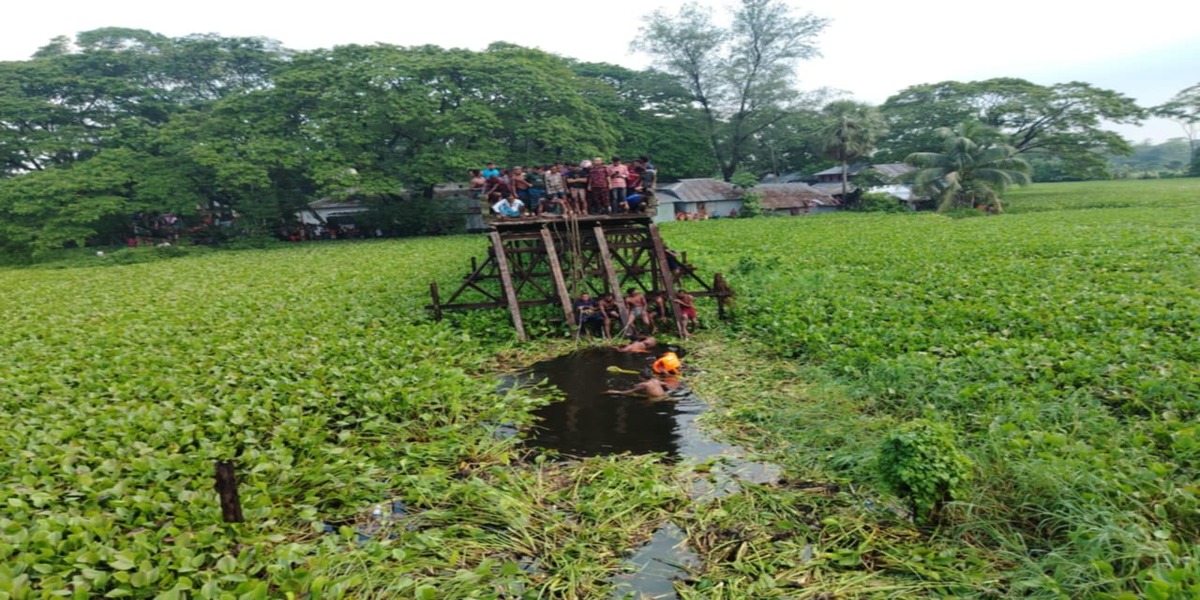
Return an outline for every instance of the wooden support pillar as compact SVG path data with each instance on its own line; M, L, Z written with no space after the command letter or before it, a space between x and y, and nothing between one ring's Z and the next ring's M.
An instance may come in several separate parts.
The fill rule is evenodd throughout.
M492 242L494 255L498 266L501 282L505 297L519 341L523 342L527 339L515 290L509 269L504 246L499 233L493 230L490 234Z
M667 294L669 306L675 319L679 336L683 338L687 338L686 322L678 305L676 292L672 273L667 262L665 248L657 224L651 223L649 227L650 236L652 241L655 255L663 285L663 289Z
M435 320L440 322L442 319L442 314L439 290L438 286L436 282L431 282L430 287L432 304Z
M718 312L718 318L724 320L726 317L726 304L730 294L730 290L721 273L715 273L712 290L716 293Z
M245 522L239 496L233 462L226 461L217 461L215 471L215 483L214 488L218 493L222 511L223 521L227 523L238 523Z
M565 280L557 254L556 248L550 230L543 227L541 234L550 265L556 291L562 307L566 321L574 331L576 325L571 300L565 284Z
M596 225L593 230L610 291L614 295L621 321L621 332L630 322L629 312L624 300L619 281L612 261L604 231L601 225Z

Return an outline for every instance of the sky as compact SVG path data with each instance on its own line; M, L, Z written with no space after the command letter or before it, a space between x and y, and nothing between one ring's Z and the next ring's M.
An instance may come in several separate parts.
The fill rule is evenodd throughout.
M1064 0L1008 0L989 11L985 3L960 0L932 0L848 2L844 0L784 0L799 13L811 13L831 21L816 43L823 56L797 64L800 89L832 88L845 91L852 98L876 104L908 86L947 80L971 81L995 77L1020 77L1042 85L1082 80L1126 94L1145 106L1159 104L1200 79L1200 0L1145 0L1132 4L1075 3ZM427 44L480 50L494 41L506 41L588 61L614 63L637 69L652 66L652 58L629 50L640 24L657 8L673 13L681 3L658 0L612 0L579 6L557 0L482 1L458 0L376 2L363 0L311 3L268 0L211 0L183 3L135 0L60 0L51 4L22 2L5 9L5 25L0 32L0 60L23 60L56 36L111 26L145 29L170 36L204 33L272 38L295 50L380 42L405 46ZM1155 118L1138 127L1123 125L1111 127L1132 141L1159 140L1182 136L1177 124ZM720 21L728 16L731 0L702 0ZM597 27L589 21L595 13L602 23Z

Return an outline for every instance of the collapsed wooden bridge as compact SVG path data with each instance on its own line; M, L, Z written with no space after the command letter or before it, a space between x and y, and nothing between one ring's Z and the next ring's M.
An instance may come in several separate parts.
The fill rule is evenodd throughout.
M623 324L630 323L630 312L625 302L623 290L633 287L643 291L665 293L680 337L686 335L685 322L676 304L677 292L685 288L694 297L716 297L719 317L725 317L727 300L734 295L719 272L710 284L701 279L684 255L676 255L664 245L657 226L647 215L603 215L566 218L558 217L505 220L492 223L487 257L481 262L472 257L470 272L464 276L455 292L442 302L437 281L430 284L432 303L428 307L439 321L445 310L508 308L519 339L524 342L527 338L521 308L559 304L566 322L578 334L572 299L583 293L598 295L612 292Z

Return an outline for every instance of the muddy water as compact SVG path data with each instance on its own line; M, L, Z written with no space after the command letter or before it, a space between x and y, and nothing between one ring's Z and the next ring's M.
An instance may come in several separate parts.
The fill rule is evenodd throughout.
M519 378L526 383L544 380L566 396L563 401L552 403L534 412L542 420L528 438L528 445L555 450L565 455L582 457L629 452L637 454L664 453L672 457L679 457L684 442L676 429L681 407L675 401L659 401L605 394L610 389L630 389L639 382L638 375L608 372L609 366L636 372L650 365L656 357L651 355L622 353L610 348L591 348L535 364Z
M709 406L686 388L686 359L684 379L665 401L604 394L607 389L628 390L640 381L637 375L610 371L610 367L637 372L653 363L655 355L621 353L611 348L592 348L534 364L512 382L525 385L545 381L566 397L534 412L542 420L526 439L530 446L552 449L568 456L590 456L623 453L664 453L670 460L707 467L697 470L686 484L688 493L697 503L738 492L742 483L765 484L778 481L782 470L774 464L747 460L743 448L713 439L696 420ZM630 594L637 598L675 598L673 580L687 578L689 569L699 565L699 560L686 546L686 535L675 525L669 522L653 534L651 540L625 560L625 572L613 580L617 587L614 599Z

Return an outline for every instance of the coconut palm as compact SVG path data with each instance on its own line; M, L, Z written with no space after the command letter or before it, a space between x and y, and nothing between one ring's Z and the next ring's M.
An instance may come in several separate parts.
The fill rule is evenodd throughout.
M1030 181L1030 164L1018 156L1015 148L998 142L986 127L977 123L966 123L953 129L941 128L937 132L943 141L942 152L921 152L910 154L904 161L918 169L908 175L917 193L926 195L938 201L938 210L982 205L998 213L1002 207L1000 195L1012 184L1027 185Z
M822 110L822 114L828 120L820 135L824 153L830 157L840 161L842 169L842 198L846 199L848 188L848 170L850 161L868 157L874 150L878 139L887 133L887 125L878 109L867 104L848 100L839 100L827 104Z

